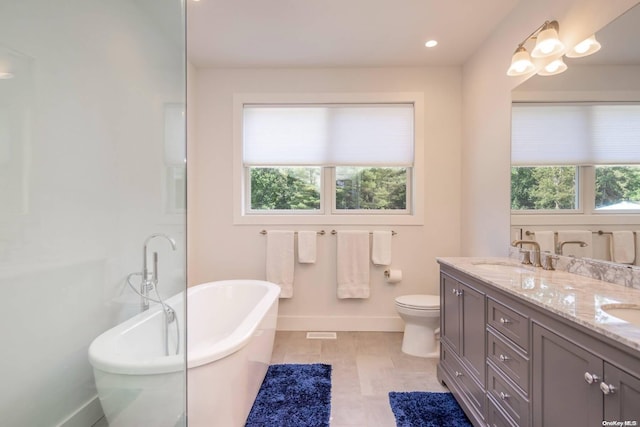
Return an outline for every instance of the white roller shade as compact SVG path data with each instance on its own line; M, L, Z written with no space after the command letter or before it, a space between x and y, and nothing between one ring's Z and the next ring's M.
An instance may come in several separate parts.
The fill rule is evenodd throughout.
M640 163L640 104L586 104L514 104L512 110L512 164L516 166L559 165L636 164Z
M357 105L315 105L311 106L245 105L243 111L243 161L245 166L256 165L266 166L271 165L380 165L409 166L413 165L414 135L414 113L412 104L362 104Z

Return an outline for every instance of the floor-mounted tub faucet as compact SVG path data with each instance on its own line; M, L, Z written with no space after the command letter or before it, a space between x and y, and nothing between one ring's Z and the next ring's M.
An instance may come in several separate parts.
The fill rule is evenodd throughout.
M148 300L149 293L158 282L158 272L157 263L158 261L157 252L154 252L153 270L149 271L148 266L148 243L155 238L163 238L169 241L172 249L176 251L176 241L164 233L154 233L147 238L144 242L143 251L143 258L142 281L140 286L141 302L141 310L143 311L148 310L149 306L149 298Z
M540 247L538 242L530 240L515 240L512 242L512 246L516 247L520 246L522 249L522 245L529 244L534 246L534 256L533 265L536 267L542 267L540 260ZM529 260L529 252L523 250L524 258L522 264L529 264L533 263Z

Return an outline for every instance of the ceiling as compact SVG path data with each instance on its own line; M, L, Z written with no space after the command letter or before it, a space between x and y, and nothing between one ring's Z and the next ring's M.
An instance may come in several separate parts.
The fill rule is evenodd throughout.
M187 0L187 53L189 61L197 67L372 67L462 65L520 0L266 0ZM423 44L430 39L435 39L440 43L434 48L428 49Z

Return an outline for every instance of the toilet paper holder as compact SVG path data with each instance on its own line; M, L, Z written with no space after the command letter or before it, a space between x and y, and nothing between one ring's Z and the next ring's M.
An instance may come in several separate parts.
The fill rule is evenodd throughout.
M398 283L402 280L402 271L400 270L388 268L389 269L385 269L384 274L385 279L387 283L393 284Z

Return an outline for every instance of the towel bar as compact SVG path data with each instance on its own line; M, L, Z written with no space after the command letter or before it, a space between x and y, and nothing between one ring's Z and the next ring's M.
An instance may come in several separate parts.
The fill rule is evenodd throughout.
M335 235L339 232L335 229L331 231L332 236L333 235ZM391 232L393 236L397 235L398 234L397 232L392 230ZM369 232L370 235L374 233L373 232Z
M596 232L598 233L596 234L601 235L605 235L603 234L611 235L614 233L612 232L607 232L600 230ZM635 233L637 232L633 231L634 236L637 234ZM594 233L596 233L595 231Z
M323 230L319 230L321 231L317 231L316 234L320 235L324 235L327 233ZM263 235L269 234L268 233L268 231L263 229L259 233ZM299 233L296 231L293 233L297 235Z
M610 235L614 233L612 232L608 232L601 230L597 230L599 231L592 231L592 233L600 235L606 235L604 234ZM527 230L524 232L526 233L524 234L528 236L535 235L535 232ZM636 235L636 233L637 232L633 231L633 234ZM557 235L557 232L555 232L553 233Z

